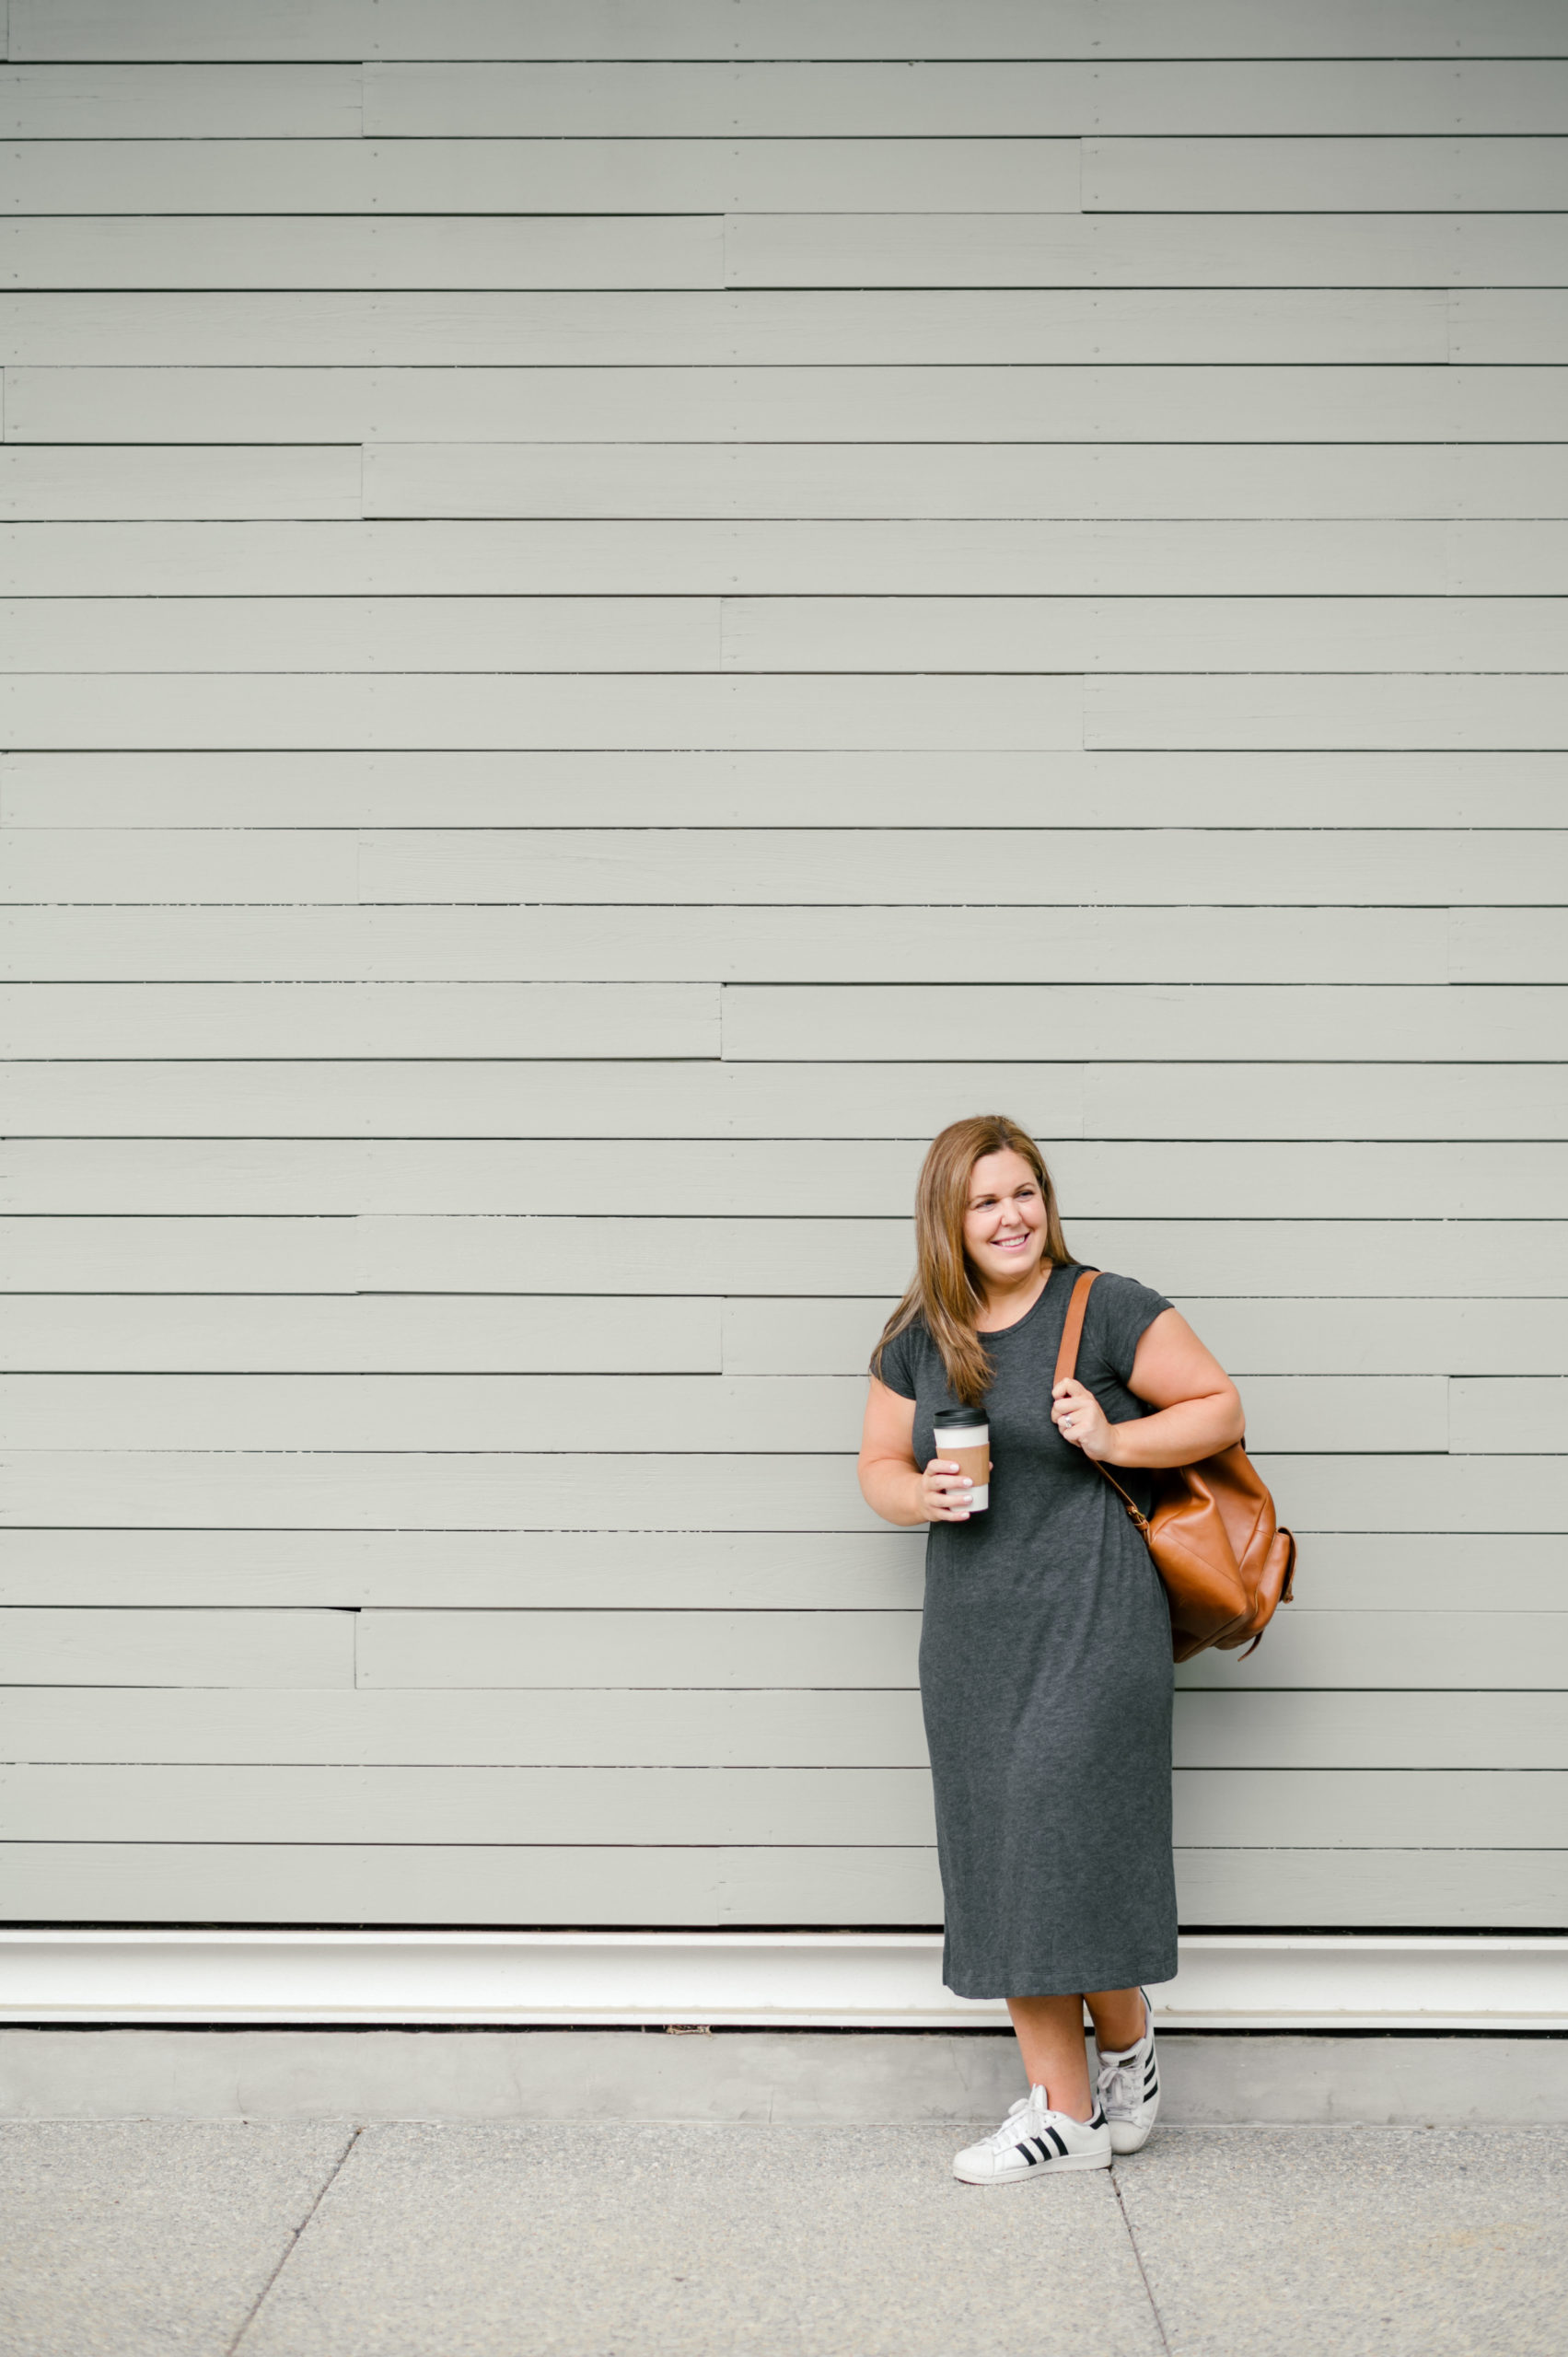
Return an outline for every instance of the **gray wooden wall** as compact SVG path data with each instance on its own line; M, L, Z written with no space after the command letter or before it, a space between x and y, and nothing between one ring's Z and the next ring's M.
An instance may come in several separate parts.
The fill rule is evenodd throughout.
M1167 1290L1243 1382L1255 1447L1303 1539L1302 1600L1246 1666L1210 1655L1180 1677L1178 1818L1190 1924L1508 1926L1562 1922L1564 1312L1562 807L1568 528L1568 12L1558 0L1342 6L1340 0L11 0L4 98L4 818L8 901L6 1446L7 1911L29 1920L927 1924L940 1914L914 1679L920 1542L874 1525L853 1480L865 1353L908 1269L910 1188L924 1140L957 1114L1001 1105L1047 1143L1077 1252Z

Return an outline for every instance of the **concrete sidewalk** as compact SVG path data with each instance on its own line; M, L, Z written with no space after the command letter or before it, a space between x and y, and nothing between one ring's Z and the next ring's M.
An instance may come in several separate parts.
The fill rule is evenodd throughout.
M598 2125L29 2121L0 2128L6 2229L0 2258L6 2357L471 2357L713 2356L751 2351L778 2357L1363 2357L1561 2351L1568 2286L1568 2129L1169 2128L1117 2169L980 2192L951 2180L952 2129L626 2124L609 2111Z

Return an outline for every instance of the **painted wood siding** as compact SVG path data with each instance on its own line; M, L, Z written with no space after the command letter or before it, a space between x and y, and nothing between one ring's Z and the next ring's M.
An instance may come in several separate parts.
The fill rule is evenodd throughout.
M6 1911L23 1920L517 1924L933 1924L941 1913L914 1670L922 1543L870 1517L853 1480L865 1356L910 1263L910 1189L924 1140L958 1114L1001 1104L1047 1143L1076 1251L1170 1292L1242 1383L1254 1446L1303 1542L1302 1596L1249 1663L1208 1655L1179 1674L1177 1770L1181 1912L1190 1926L1556 1926L1567 1920L1568 1605L1561 1557L1568 1422L1563 749L1568 743L1568 15L1547 0L12 0L0 92L0 632L7 1099L3 1273Z

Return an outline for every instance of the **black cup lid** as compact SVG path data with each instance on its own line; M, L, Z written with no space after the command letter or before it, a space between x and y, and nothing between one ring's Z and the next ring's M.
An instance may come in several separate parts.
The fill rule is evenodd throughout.
M952 1430L969 1428L988 1428L988 1415L986 1410L971 1408L943 1408L934 1414L934 1426Z

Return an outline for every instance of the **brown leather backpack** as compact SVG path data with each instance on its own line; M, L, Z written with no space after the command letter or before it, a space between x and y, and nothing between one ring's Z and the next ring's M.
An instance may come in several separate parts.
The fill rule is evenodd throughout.
M1105 1465L1098 1465L1147 1543L1169 1599L1174 1659L1180 1662L1210 1647L1255 1647L1279 1603L1291 1600L1296 1548L1294 1536L1278 1526L1272 1497L1238 1443L1193 1465L1151 1471L1156 1495L1152 1515L1146 1519ZM1087 1271L1077 1278L1069 1305L1055 1370L1055 1382L1074 1376L1090 1288L1098 1271Z

